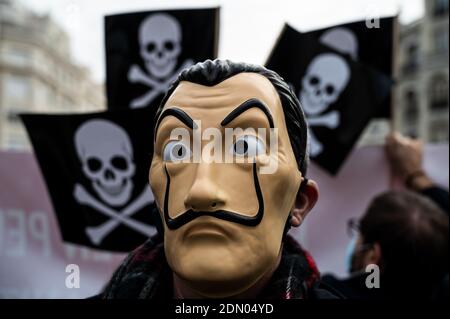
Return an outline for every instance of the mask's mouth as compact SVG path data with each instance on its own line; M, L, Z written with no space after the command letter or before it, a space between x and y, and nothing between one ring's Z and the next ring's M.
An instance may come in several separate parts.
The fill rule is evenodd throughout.
M258 201L258 210L255 216L247 216L234 212L225 210L207 211L195 211L191 209L180 215L174 218L170 218L168 209L170 188L170 178L166 165L165 170L167 181L164 203L164 218L168 228L174 230L179 228L197 218L201 216L209 216L247 226L257 226L262 220L264 213L264 202L257 174L256 163L255 161L252 167L255 190Z
M199 235L202 236L206 235L207 236L224 237L229 238L233 237L233 233L225 227L223 227L222 223L217 222L209 220L204 220L202 221L198 220L186 226L186 230L184 234L184 239L186 239L194 236L194 237Z

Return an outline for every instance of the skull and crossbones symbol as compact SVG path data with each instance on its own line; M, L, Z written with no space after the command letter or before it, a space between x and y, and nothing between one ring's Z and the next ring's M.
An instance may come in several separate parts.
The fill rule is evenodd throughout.
M89 206L104 215L109 216L110 220L98 226L86 227L86 234L94 244L99 245L104 238L122 223L130 228L147 236L153 236L156 232L155 228L129 217L154 201L152 192L146 187L137 198L119 212L112 207L123 206L129 202L133 188L133 182L132 178L135 172L135 165L133 161L133 150L131 142L125 130L114 123L104 119L94 119L84 122L77 130L74 137L75 147L82 166L82 171L89 180L93 189L102 201L98 200L79 183L75 185L73 195L76 201L80 204Z
M342 92L346 87L350 78L350 69L345 59L338 55L333 53L324 53L315 57L309 65L305 75L302 80L302 87L299 93L299 100L301 101L303 109L307 115L309 127L324 126L331 129L335 129L340 124L340 116L339 112L335 110L322 114L332 104L337 100ZM309 132L309 144L311 157L317 157L323 150L323 145L310 129Z
M322 44L330 47L339 52L343 54L347 54L352 59L356 61L358 60L358 54L359 46L358 41L356 36L350 29L343 27L337 27L326 31L321 36L319 40Z
M181 28L177 20L168 14L160 13L151 15L143 20L139 28L138 37L140 49L140 53L145 65L146 71L136 64L131 65L127 75L130 83L142 83L151 89L143 95L132 100L130 103L130 108L137 108L144 107L150 104L155 97L165 92L171 82L173 82L181 71L189 66L193 65L193 61L188 59L174 72L180 54L182 50L181 44L182 36Z

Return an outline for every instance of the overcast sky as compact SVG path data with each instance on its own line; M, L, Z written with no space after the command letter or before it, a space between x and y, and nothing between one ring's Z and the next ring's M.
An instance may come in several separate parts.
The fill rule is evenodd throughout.
M103 16L108 14L168 8L221 7L221 23L219 53L219 58L223 58L260 64L264 63L284 23L288 22L300 31L306 31L331 25L359 20L369 17L399 14L402 23L408 23L420 17L424 13L423 0L237 0L125 0L121 1L101 0L16 0L41 13L49 13L70 34L73 56L78 62L90 68L94 77L98 81L105 81L104 53Z

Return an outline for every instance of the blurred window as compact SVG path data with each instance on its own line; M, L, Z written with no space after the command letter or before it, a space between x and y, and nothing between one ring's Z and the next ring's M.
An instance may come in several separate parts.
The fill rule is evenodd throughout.
M434 9L433 11L435 16L440 17L438 16L443 16L449 13L449 4L448 0L434 0Z
M4 56L5 62L8 64L19 67L24 67L28 65L31 59L31 55L30 52L22 48L18 48L14 47L5 51Z
M25 76L15 75L9 75L6 79L5 88L4 86L6 99L5 103L11 109L25 109L27 108L31 93L31 83L29 78Z
M19 117L17 112L15 111L9 111L8 114L8 120L12 122L16 122L19 121Z
M432 125L430 125L430 141L433 142L448 142L449 138L449 129L448 122L444 121L441 121L436 123L432 123Z
M448 81L445 75L439 74L432 77L429 85L429 89L430 107L434 110L438 110L448 108L449 90Z
M412 43L414 44L410 44L407 48L406 55L406 62L404 66L404 73L408 73L413 72L418 68L419 64L419 49L417 45L418 44Z
M419 114L418 98L416 93L412 90L408 90L405 95L404 102L405 100L405 119L408 125L414 125L417 123Z
M434 39L434 49L436 53L441 53L446 52L448 51L448 47L449 37L448 29L446 28L439 27L434 30L433 41Z

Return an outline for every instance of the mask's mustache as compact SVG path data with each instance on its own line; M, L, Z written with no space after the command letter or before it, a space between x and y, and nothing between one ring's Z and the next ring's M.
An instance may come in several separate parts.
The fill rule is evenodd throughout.
M256 194L258 201L258 213L254 216L247 216L226 210L206 211L195 211L191 209L175 218L170 218L168 209L170 186L170 178L167 169L165 165L165 170L167 181L164 203L164 217L167 227L173 230L179 228L193 220L201 216L209 216L228 221L233 222L247 226L257 226L262 220L264 213L264 205L263 198L257 174L256 163L255 161L252 166L253 170L253 176Z

